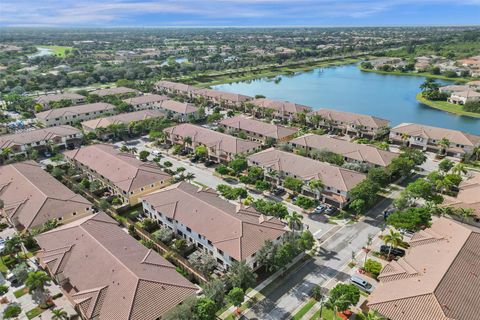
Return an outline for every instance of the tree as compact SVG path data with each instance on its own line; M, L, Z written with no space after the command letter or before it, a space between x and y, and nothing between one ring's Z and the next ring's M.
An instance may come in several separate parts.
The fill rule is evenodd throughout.
M454 212L461 217L461 221L463 224L463 222L474 214L474 209L470 208L457 208Z
M454 163L448 159L445 159L441 161L438 166L440 167L438 168L444 172L448 172L454 165Z
M12 269L12 273L15 277L19 283L22 283L27 279L29 271L28 266L24 263L20 263Z
M15 318L20 315L20 314L22 311L21 306L17 303L11 303L4 309L3 314L3 315L5 319L10 319Z
M413 198L421 198L427 201L431 201L438 204L442 202L443 198L436 193L434 187L431 182L430 182L425 179L418 179L411 183L406 187L405 192Z
M387 186L390 182L390 178L384 168L378 167L374 167L369 170L367 176L370 181L372 181L377 184L381 187L383 188Z
M323 291L321 286L317 284L312 289L311 295L315 300L320 301L323 297Z
M248 290L247 289L254 286L256 282L256 275L251 268L247 265L245 261L234 261L230 267L226 277L229 284L233 287L238 287L244 290Z
M150 154L151 153L145 150L142 150L141 152L140 150L139 157L141 161L146 161L148 157Z
M360 291L355 285L339 283L334 288L330 290L328 299L326 305L334 310L334 318L335 320L337 315L338 311L344 311L352 305L356 305L358 303L360 296Z
M351 189L349 193L350 194L350 198L352 202L358 199L362 199L367 207L371 207L375 202L377 198L377 192L381 190L379 185L368 180L364 180Z
M306 210L314 207L315 205L315 201L312 199L308 197L302 196L298 196L295 201L294 204Z
M215 319L215 314L218 309L218 308L214 301L208 298L200 298L197 302L195 308L195 312L196 318L194 319L201 320L206 320Z
M210 281L205 285L204 292L205 297L209 298L215 302L217 306L221 306L223 304L225 297L225 286L224 282L220 279L217 278Z
M152 234L155 238L163 243L168 244L172 241L173 237L174 236L173 231L166 227L162 226L159 230L156 231Z
M287 220L288 225L291 230L301 229L303 216L294 211L285 217L286 221Z
M29 290L29 292L38 292L38 293L43 295L44 300L46 300L45 293L45 286L49 284L51 280L50 279L48 275L43 271L33 271L28 273L27 279L25 281L25 285Z
M59 309L53 309L52 312L52 320L65 320L69 319L68 313L64 310L61 308Z
M356 216L358 216L365 212L367 208L366 203L363 199L355 199L349 204L349 208L354 212Z
M466 164L461 163L457 163L452 169L452 173L455 174L459 175L464 174L464 175L468 173L468 171L465 165Z
M223 176L224 175L228 174L230 173L230 169L226 166L225 165L221 165L216 168L215 169L216 172Z
M240 307L244 300L244 295L245 297L244 291L242 288L238 287L233 287L229 292L227 296L227 301L228 301L237 308Z
M209 157L208 156L208 149L204 146L197 146L195 149L195 153L198 157L203 158Z
M365 261L364 267L365 271L369 272L375 276L379 275L382 269L382 265L380 262L370 259L369 259Z
M284 187L290 190L294 193L297 194L301 192L303 184L303 182L302 180L291 177L286 177L284 181Z
M59 225L59 223L57 219L53 218L48 220L42 225L41 231L44 232L57 228Z
M310 189L317 193L318 196L322 191L324 187L324 186L323 182L319 179L313 179L308 182L308 184Z
M59 178L63 176L65 173L62 169L58 167L54 167L51 172L52 174L55 178Z
M445 138L440 139L437 144L442 148L438 151L442 154L445 154L446 152L446 151L450 145L450 140L444 137Z
M408 208L403 211L398 211L393 213L389 215L387 219L387 223L397 229L404 229L412 231L417 231L421 229L430 225L431 217L431 213L429 209L424 207L418 208Z
M363 312L356 315L361 319L359 320L385 320L387 319L383 317L373 310L369 310L368 312Z
M162 316L162 319L169 320L190 320L195 319L195 314L194 310L197 304L197 298L195 297L190 297L183 301L183 303L178 305L169 311L164 315L166 316Z
M238 158L229 162L228 165L237 175L246 170L248 166L247 161L247 160L242 158Z
M4 252L7 253L12 257L20 252L22 248L22 243L21 238L17 235L15 235L13 236L5 242L5 245Z
M383 236L383 242L384 240L385 244L390 245L388 256L390 256L392 248L396 248L402 243L403 239L402 235L398 232L392 229L390 229L388 234L387 234Z

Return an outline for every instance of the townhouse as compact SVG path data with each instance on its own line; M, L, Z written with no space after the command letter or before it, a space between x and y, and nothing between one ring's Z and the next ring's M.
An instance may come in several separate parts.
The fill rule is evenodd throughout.
M283 126L264 122L254 119L239 115L231 118L225 119L219 122L219 127L232 132L245 134L248 139L259 142L265 145L270 138L274 143L286 141L292 138L298 132L297 128Z
M470 217L461 217L462 222L468 223L476 226L480 228L480 173L471 172L471 175L465 180L460 183L458 187L458 192L455 196L451 196L445 195L442 205L444 207L461 208L473 211ZM456 218L458 216L455 215L452 217Z
M155 109L160 111L164 113L164 115L170 116L174 119L181 122L185 122L191 118L198 119L200 115L199 109L192 104L184 102L181 102L173 100L163 100L160 104L155 106Z
M83 103L86 101L86 97L83 96L79 94L64 92L66 93L53 94L45 95L41 95L35 98L36 103L40 105L41 105L43 110L44 110L50 109L50 104L53 102L59 102L63 100L71 101L74 105L78 104Z
M323 109L315 110L307 115L307 120L313 125L322 127L330 131L334 130L350 136L357 136L361 137L374 138L378 137L382 129L388 128L389 122L391 121L372 116L353 113L322 108Z
M478 92L472 89L466 89L468 90L457 92L453 92L449 98L448 97L447 101L454 104L464 105L471 102L479 102L480 100L480 92Z
M41 112L36 114L37 121L48 127L64 125L72 125L84 121L116 113L116 108L114 105L106 103L93 103L91 104L78 105L64 108L59 108Z
M455 92L462 92L467 91L471 88L470 87L469 85L446 85L448 86L443 86L439 88L439 92L444 93L451 94Z
M190 93L195 99L200 97L204 99L214 105L221 106L219 107L226 108L243 109L243 104L252 99L251 97L244 95L205 88L207 89L198 89Z
M81 131L71 126L65 125L40 129L5 135L0 136L0 150L9 149L10 153L9 156L12 156L20 154L25 154L25 155L33 150L40 152L44 152L51 148L56 147L61 150L78 148L82 143L83 135Z
M432 320L465 320L476 319L480 313L480 279L478 275L480 268L480 229L464 225L443 217L434 221L431 228L420 231L413 236L409 242L410 246L405 256L386 265L378 277L379 283L368 299L367 306L390 320L409 320L413 319Z
M111 88L99 89L89 92L89 94L94 95L96 95L100 97L115 96L136 95L139 93L138 91L130 88L124 87L115 87Z
M26 161L8 165L0 166L0 199L3 203L3 208L0 209L1 214L5 217L12 226L19 230L40 228L47 221L53 219L63 223L67 223L88 215L92 213L92 204L87 200L69 189L44 170L35 161Z
M155 84L155 90L158 92L168 94L179 95L183 95L188 97L191 98L193 97L192 93L197 90L200 88L198 88L190 85L168 81L160 81L156 83Z
M64 153L65 158L72 164L83 170L84 174L91 180L98 180L125 204L133 205L137 203L139 197L148 193L162 188L171 183L171 176L164 172L154 163L140 161L133 154L121 152L115 149L111 145L97 144L83 147L79 149L68 151Z
M155 110L141 110L137 111L128 113L124 113L107 117L89 120L81 123L82 127L85 132L93 132L100 128L106 128L112 125L117 125L122 124L127 125L133 122L140 121L153 118L159 118L163 117L163 113L159 111ZM108 134L104 134L103 138L108 137Z
M226 134L191 124L185 123L173 127L167 128L163 131L166 133L166 142L172 145L177 144L184 145L186 150L193 151L199 146L204 146L207 148L208 152L207 158L218 163L226 163L234 159L238 155L243 155L260 150L261 144L256 142L242 139ZM185 143L186 138L190 139L192 143Z
M155 109L164 101L169 99L167 96L154 94L146 94L144 95L127 99L123 100L126 104L130 105L135 111L150 109Z
M145 214L173 231L188 242L194 244L200 250L213 256L223 268L227 268L235 261L244 261L255 270L260 266L256 259L256 254L262 247L266 240L281 242L287 229L284 223L279 219L261 214L251 207L244 206L240 203L235 204L219 197L215 190L200 188L186 182L182 182L142 197L142 203Z
M282 186L286 177L292 177L303 181L302 194L315 198L332 205L341 208L348 204L349 200L349 191L366 178L365 174L343 168L291 153L272 148L251 155L247 158L249 166L258 166L262 168L266 171L266 178L276 185ZM321 190L313 190L309 185L310 180L320 180L324 186Z
M41 249L37 254L40 265L48 272L56 283L60 285L65 296L74 306L83 319L94 320L153 320L160 319L173 308L190 297L194 297L198 288L182 276L172 264L152 249L148 249L123 230L116 221L103 212L93 215L36 236L37 241Z
M390 134L389 138L391 143L408 146L430 152L443 153L449 156L460 158L466 153L471 152L476 146L480 145L480 136L478 136L456 130L447 129L411 123L401 123L390 130ZM448 146L441 145L442 141L450 143Z
M287 121L293 120L297 114L302 113L307 113L311 111L310 107L286 101L281 101L264 98L255 99L247 102L253 106L256 117L263 117L270 112L272 113L271 116L276 119Z
M294 148L304 150L309 157L316 158L322 151L326 151L341 155L346 162L355 163L364 163L371 166L384 167L388 166L394 158L398 157L398 154L384 150L381 150L369 145L356 143L325 135L307 134L294 139L288 143Z

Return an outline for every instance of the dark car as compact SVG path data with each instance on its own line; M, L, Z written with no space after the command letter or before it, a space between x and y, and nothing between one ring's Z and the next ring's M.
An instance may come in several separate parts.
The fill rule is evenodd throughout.
M190 160L193 164L194 163L198 162L199 158L198 156L192 156L194 157L190 158Z
M204 163L206 167L209 167L214 165L215 163L214 161L210 160L206 160Z
M188 155L189 151L188 153L188 150L184 150L186 149L182 150L179 154L180 156L184 156Z
M336 214L335 213L337 212L337 209L335 207L331 206L325 210L325 214L326 214L331 216Z
M406 251L400 248L392 248L389 246L387 245L383 245L381 246L380 247L380 252L383 254L388 255L390 251L390 254L396 257L402 257L405 255ZM390 249L390 247L391 248L391 252Z
M272 194L276 196L279 196L284 194L285 192L285 190L281 188L277 187L278 188L274 188L272 191Z
M390 215L395 212L395 209L394 208L391 208L384 210L383 213L383 215L385 221L388 217Z

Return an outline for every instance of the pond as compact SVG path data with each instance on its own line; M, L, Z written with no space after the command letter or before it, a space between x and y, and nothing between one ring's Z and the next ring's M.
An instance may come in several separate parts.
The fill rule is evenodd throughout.
M37 51L38 50L35 54L30 55L29 58L33 58L41 56L51 55L54 54L53 50L49 48L41 47L37 47Z
M308 72L303 72L290 75L282 75L272 79L266 78L213 86L213 88L252 96L260 94L273 99L286 100L310 106L315 110L323 107L352 112L372 115L391 120L391 127L404 122L411 122L440 127L460 130L480 135L480 119L455 115L439 110L431 108L418 102L415 97L420 90L419 86L426 79L422 77L386 75L360 71L355 64L341 66L315 69ZM449 84L450 82L438 81L442 84Z

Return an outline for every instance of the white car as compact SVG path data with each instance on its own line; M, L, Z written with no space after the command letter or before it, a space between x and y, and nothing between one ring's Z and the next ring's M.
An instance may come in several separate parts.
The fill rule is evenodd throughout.
M156 150L152 150L151 152L151 156L152 155L156 157L160 156L161 155L160 151Z

